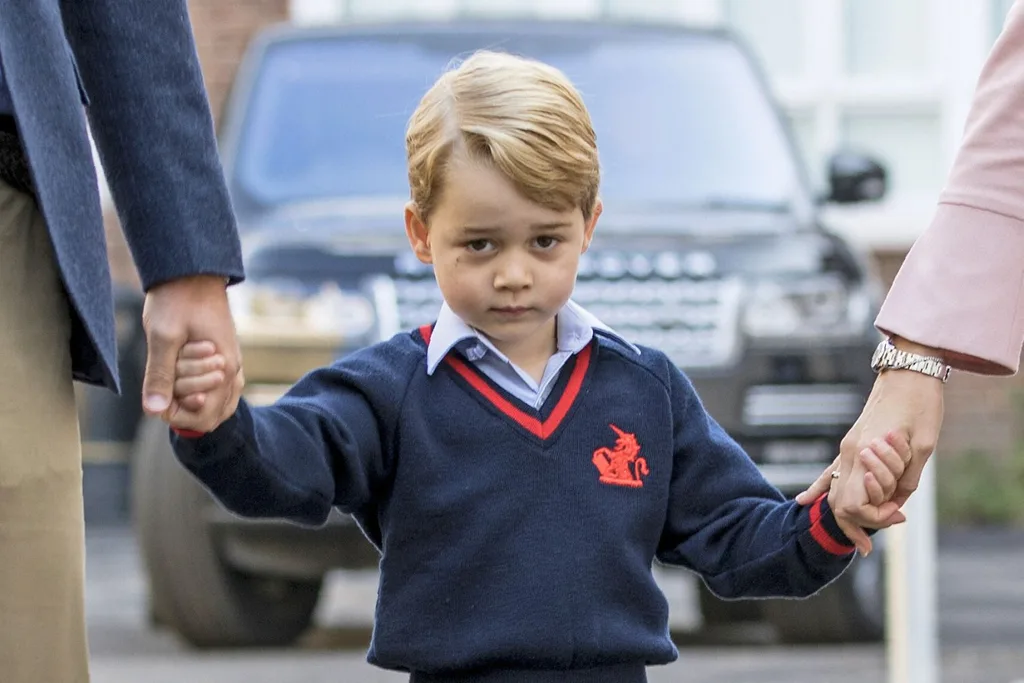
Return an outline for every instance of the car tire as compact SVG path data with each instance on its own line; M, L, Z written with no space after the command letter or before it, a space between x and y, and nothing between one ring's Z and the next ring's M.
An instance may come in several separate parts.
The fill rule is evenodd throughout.
M874 550L867 558L857 557L845 573L812 597L802 600L765 600L760 603L764 619L775 628L781 641L788 644L863 643L881 642L885 636L885 543L884 532L873 537Z
M152 620L174 631L188 643L201 648L286 646L295 641L311 624L323 581L297 581L248 575L227 565L219 554L217 539L204 519L204 510L214 503L211 496L177 460L171 448L166 423L147 417L140 426L135 446L132 477L134 525L149 583L149 602Z

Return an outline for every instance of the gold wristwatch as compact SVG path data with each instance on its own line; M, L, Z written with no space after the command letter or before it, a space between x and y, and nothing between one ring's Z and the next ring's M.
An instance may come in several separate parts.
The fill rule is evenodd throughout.
M927 356L899 349L888 338L880 342L876 348L871 361L871 367L876 373L885 370L909 370L918 372L938 379L944 383L948 380L951 370L950 366L937 357Z

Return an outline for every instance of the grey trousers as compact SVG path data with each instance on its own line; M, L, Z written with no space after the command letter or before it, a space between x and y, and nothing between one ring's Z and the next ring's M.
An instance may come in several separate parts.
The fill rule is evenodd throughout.
M89 678L84 612L84 524L80 435L71 373L69 303L61 285L50 239L43 219L33 199L0 182L0 680L4 683L86 683Z

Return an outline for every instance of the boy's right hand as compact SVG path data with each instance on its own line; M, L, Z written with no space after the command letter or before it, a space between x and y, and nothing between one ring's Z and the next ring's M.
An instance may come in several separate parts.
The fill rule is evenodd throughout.
M180 433L183 427L175 422L176 415L183 407L193 413L204 405L209 392L219 387L226 381L224 370L226 363L225 357L217 352L215 345L211 341L188 342L182 347L175 365L175 378L171 405L165 414L165 418L171 427Z

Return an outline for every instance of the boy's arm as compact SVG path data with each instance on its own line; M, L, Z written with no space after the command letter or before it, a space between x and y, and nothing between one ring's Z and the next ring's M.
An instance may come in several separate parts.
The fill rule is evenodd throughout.
M171 434L175 455L188 470L199 479L226 508L242 516L282 518L312 526L323 524L334 506L349 514L371 505L381 484L390 474L389 442L397 425L399 409L409 379L402 363L382 350L365 349L333 365L309 373L272 406L254 407L241 400L237 412L216 430L197 438Z
M688 379L669 363L669 388L674 406L675 454L667 518L658 553L659 561L685 566L699 573L713 593L725 598L803 596L811 595L842 573L854 556L854 547L839 528L824 496L805 507L788 500L767 481L739 445L706 412Z

